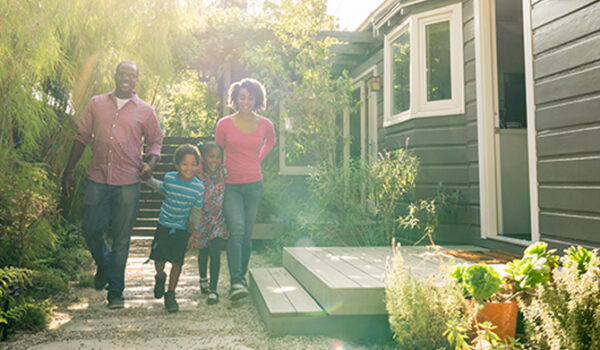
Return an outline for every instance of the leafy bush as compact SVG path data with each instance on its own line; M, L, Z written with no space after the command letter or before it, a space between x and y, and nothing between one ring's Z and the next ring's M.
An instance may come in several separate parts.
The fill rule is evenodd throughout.
M568 350L600 349L600 259L596 251L590 252L580 247L567 249L561 260L563 267L552 270L552 282L538 286L530 303L520 302L520 306L526 321L526 334L532 347L537 349Z
M433 278L424 280L412 277L407 271L397 246L387 268L385 293L386 297L386 308L389 314L390 325L396 340L402 349L448 349L450 345L449 341L444 335L450 323L462 329L470 329L470 318L464 315L464 302L459 290L443 280L437 281Z
M0 225L0 266L25 266L30 262L44 255L49 247L57 240L52 223L57 217L57 203L54 197L57 190L44 168L39 164L35 164L19 160L15 152L4 148L0 153L0 168L11 170L0 172Z
M47 303L31 303L27 302L16 306L12 308L4 314L10 326L18 330L33 332L37 332L46 328L49 318L48 320L49 307Z
M31 286L24 292L25 296L43 300L44 299L54 296L67 294L69 290L68 280L65 280L65 278L60 270L50 269L34 272L31 279Z

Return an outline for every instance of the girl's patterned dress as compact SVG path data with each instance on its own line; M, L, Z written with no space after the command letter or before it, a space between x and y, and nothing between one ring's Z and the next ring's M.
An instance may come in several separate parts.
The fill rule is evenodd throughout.
M207 247L210 240L214 238L219 237L223 239L227 239L227 233L224 219L223 206L223 202L225 185L224 181L226 173L224 166L221 166L217 169L216 174L211 176L204 173L198 179L203 182L205 190L202 212L197 224L193 229L194 239L194 247L201 248Z

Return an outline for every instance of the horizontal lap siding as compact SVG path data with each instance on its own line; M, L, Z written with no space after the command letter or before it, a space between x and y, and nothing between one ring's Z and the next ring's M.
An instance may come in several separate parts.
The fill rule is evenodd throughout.
M463 1L463 44L465 91L465 113L461 115L415 118L384 128L380 140L385 140L381 146L387 150L408 147L420 160L420 169L416 196L420 198L434 196L441 182L446 190L460 190L462 197L462 204L450 218L444 219L445 223L438 228L437 236L440 241L455 242L468 242L479 236L479 198L477 140L474 29L473 0ZM411 8L411 14L432 9L432 4L421 8ZM383 122L383 108L380 108L380 115Z
M534 3L532 12L536 116L540 221L540 233L543 240L593 246L600 246L600 83L600 0L541 0Z

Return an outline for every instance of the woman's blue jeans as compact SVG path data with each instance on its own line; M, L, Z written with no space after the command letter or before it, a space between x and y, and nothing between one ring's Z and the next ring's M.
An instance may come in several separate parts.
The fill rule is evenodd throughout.
M124 278L125 268L128 256L131 234L137 215L140 191L140 183L120 186L101 184L88 180L85 188L83 204L82 231L89 249L99 269L103 269L107 274L108 285L107 290L121 294L125 287ZM109 225L112 239L112 249L109 250L104 234Z
M231 285L245 282L245 276L247 272L252 248L252 237L253 229L259 206L263 196L263 183L262 180L258 182L241 184L226 184L224 199L224 213L228 231L227 256L231 282Z

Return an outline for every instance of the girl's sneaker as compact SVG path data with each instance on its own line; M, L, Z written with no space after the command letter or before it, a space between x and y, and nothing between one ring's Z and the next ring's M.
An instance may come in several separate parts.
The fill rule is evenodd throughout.
M209 291L208 296L206 302L209 305L213 305L218 303L219 302L219 298L217 292L215 291Z
M200 284L201 294L206 295L204 294L209 294L209 282L208 278L201 278L200 280Z

